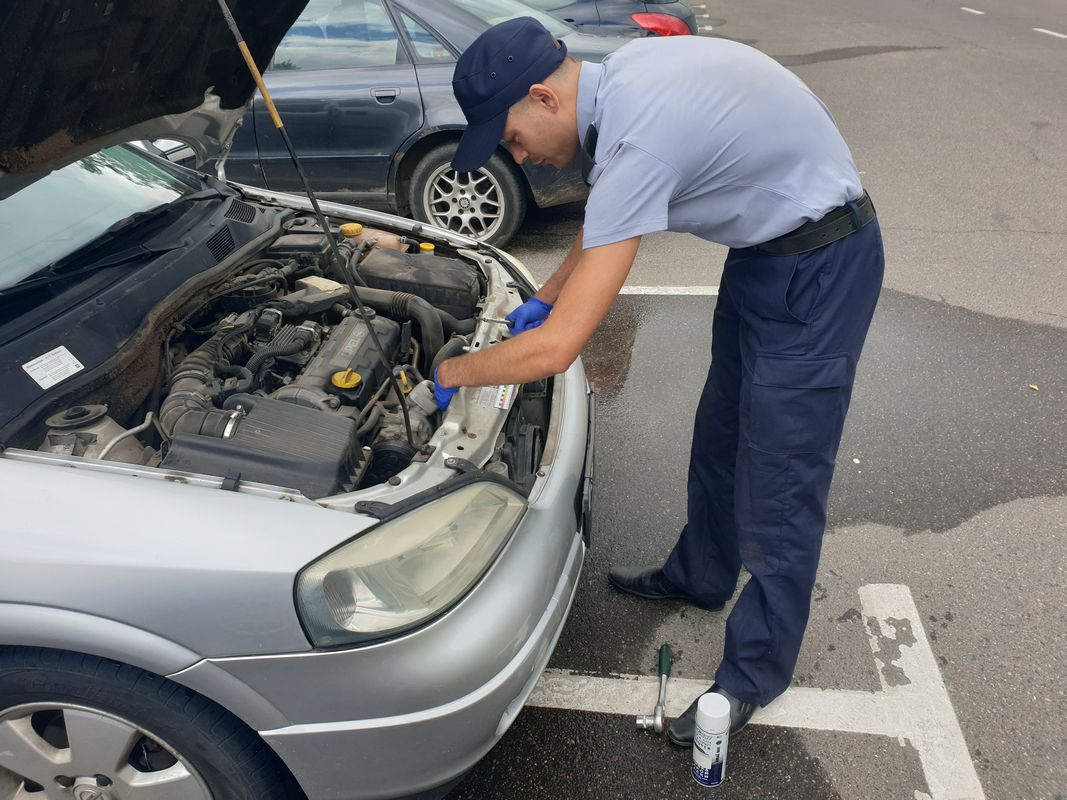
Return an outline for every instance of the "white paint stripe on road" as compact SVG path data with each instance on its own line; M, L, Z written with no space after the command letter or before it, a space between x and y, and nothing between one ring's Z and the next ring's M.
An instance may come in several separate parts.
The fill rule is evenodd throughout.
M1033 28L1032 30L1055 37L1063 39L1067 39L1067 34L1060 33L1046 29L1040 28Z
M700 31L705 32L711 32L715 29L711 26L700 26Z
M986 12L967 7L960 7L961 10L970 13L977 15L984 15Z
M859 592L872 649L876 659L884 695L913 705L913 732L907 736L919 752L932 798L950 800L968 800L984 797L964 736L910 591L907 586L880 584L860 587Z
M753 724L887 736L909 740L918 752L932 800L984 800L985 796L952 705L908 587L897 585L868 585L859 589L864 616L883 691L873 692L792 688L753 716ZM649 676L625 675L602 677L583 675L563 670L546 670L527 704L540 707L634 716L650 712L656 701L659 679ZM671 679L667 693L667 716L677 716L708 687L708 680Z
M620 290L620 294L637 295L672 295L695 296L718 296L719 286L642 286L626 285Z

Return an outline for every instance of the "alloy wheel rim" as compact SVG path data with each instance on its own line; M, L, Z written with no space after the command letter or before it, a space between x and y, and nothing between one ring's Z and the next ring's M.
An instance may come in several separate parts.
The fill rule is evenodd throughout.
M423 190L423 206L433 225L478 239L485 239L493 235L502 225L504 204L502 188L496 178L486 171L458 172L447 163L434 170Z
M13 785L12 800L71 800L213 800L212 794L194 767L171 745L149 730L119 716L84 706L50 703L36 703L16 706L0 713L0 786Z

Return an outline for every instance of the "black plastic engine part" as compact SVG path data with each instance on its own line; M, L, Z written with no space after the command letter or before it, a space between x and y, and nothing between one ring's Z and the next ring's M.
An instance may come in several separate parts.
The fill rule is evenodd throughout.
M501 458L508 466L511 479L526 490L531 489L536 478L544 448L544 425L547 421L546 396L547 384L543 381L523 385L521 402L509 416L504 430L506 442L501 449Z
M314 232L285 234L276 239L269 249L263 253L263 257L281 260L292 258L302 265L323 265L328 263L327 255L329 251L329 242L316 226Z
M382 483L400 472L408 466L416 455L416 451L405 442L398 440L384 440L373 445L371 462L362 485L370 486Z
M428 254L410 254L392 250L374 248L357 268L359 273L369 287L412 294L422 298L434 306L460 319L468 319L475 314L480 292L479 274L474 266L462 260Z
M362 453L355 435L355 422L347 417L306 408L291 403L239 393L228 399L224 408L233 411L240 405L246 413L238 418L228 438L191 434L176 434L161 465L165 468L229 477L239 474L242 481L257 482L295 489L313 499L351 490L359 479L363 465Z
M256 361L256 367L268 356L278 361L295 365L302 365L309 362L321 338L321 327L315 323L305 323L300 325L284 325L276 333L267 347L259 350L249 363L249 367L254 373L257 368L252 366L252 360Z

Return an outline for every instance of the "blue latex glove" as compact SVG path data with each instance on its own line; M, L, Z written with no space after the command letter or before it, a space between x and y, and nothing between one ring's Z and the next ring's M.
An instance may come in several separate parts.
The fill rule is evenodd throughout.
M553 307L552 305L544 302L536 297L532 297L505 317L509 324L509 328L515 335L540 326L547 318Z
M437 373L439 367L434 372L434 396L438 406L442 412L446 409L457 392L459 387L445 387L440 385L437 380Z

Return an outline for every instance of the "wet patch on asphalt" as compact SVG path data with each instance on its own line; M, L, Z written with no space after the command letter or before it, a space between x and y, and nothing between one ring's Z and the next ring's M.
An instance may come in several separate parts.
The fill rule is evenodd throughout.
M645 800L683 800L709 797L709 791L697 785L689 775L690 752L670 746L661 735L636 730L632 719L620 716L526 708L493 752L492 758L481 761L447 800L484 800L488 798L565 798L569 800L602 800L606 798L641 798ZM714 792L716 798L744 800L837 800L850 797L878 797L887 800L914 800L916 791L926 789L916 751L889 738L753 726L734 736L729 745L726 780Z

